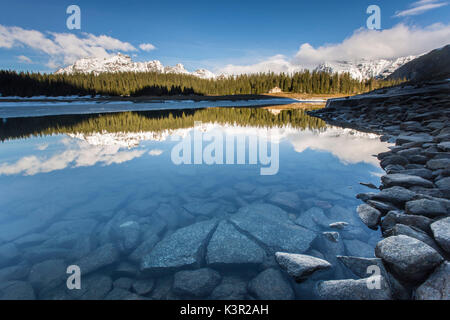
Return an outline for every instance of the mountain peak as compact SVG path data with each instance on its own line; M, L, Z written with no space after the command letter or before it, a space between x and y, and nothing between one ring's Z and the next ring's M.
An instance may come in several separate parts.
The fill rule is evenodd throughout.
M210 71L205 69L200 69L192 73L186 70L183 64L179 63L174 66L168 66L164 67L162 63L158 60L142 62L134 62L130 56L120 53L109 57L99 58L83 58L76 61L71 65L57 70L55 74L91 73L97 74L109 72L111 73L124 72L153 72L164 73L189 74L206 79L215 78L215 74Z
M366 80L372 78L376 78L383 79L387 77L403 65L417 58L417 56L407 56L391 59L379 59L375 60L363 59L356 61L339 61L325 62L316 67L314 71L321 71L333 73L343 73L348 72L352 78L360 80Z

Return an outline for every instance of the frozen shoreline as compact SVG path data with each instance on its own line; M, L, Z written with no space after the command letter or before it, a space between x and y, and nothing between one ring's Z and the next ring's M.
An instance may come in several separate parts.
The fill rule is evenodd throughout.
M259 106L282 105L294 103L298 103L297 100L285 98L278 98L274 99L246 100L239 100L233 101L229 100L209 101L179 100L150 101L142 102L107 100L95 100L91 99L87 100L67 101L35 101L3 102L0 99L0 118L28 117L58 115L79 114L102 113L136 111L194 109L212 107L242 107ZM305 103L310 101L304 101Z

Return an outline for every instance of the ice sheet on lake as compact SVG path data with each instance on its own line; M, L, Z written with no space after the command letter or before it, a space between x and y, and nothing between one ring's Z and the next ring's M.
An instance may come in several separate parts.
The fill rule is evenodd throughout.
M286 98L279 98L275 99L248 100L230 101L201 101L197 102L190 100L179 101L173 100L146 102L120 101L82 100L84 101L33 101L5 102L0 101L0 118L27 117L55 115L105 113L115 112L136 111L166 110L204 108L209 107L237 107L290 104L298 101Z

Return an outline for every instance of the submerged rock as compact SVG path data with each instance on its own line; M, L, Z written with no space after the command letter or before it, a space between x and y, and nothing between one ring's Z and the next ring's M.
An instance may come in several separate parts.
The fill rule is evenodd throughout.
M369 289L368 283L372 283L372 278L361 279L357 280L350 279L342 280L320 281L316 288L317 295L321 298L327 300L392 300L392 293L385 279L381 277L382 282L381 289Z
M319 231L324 228L329 224L330 220L324 213L323 209L316 207L312 207L306 211L300 214L300 215L295 221L296 224L314 231Z
M153 289L155 285L155 283L154 279L139 279L141 280L136 280L132 285L132 289L139 295L145 295L150 293Z
M362 257L344 256L337 256L338 260L344 264L348 268L357 276L360 278L366 278L373 274L368 272L368 268L371 266L379 266L380 270L385 271L383 266L382 259L378 258L366 258Z
M53 260L48 260L37 264L32 267L29 274L29 280L33 287L37 289L37 290L54 288L64 281L66 277L66 271L67 265L64 260L58 259Z
M155 234L151 234L129 255L129 259L134 262L140 262L142 258L150 253L155 245L160 241L159 237Z
M330 223L329 226L330 228L342 230L345 229L346 226L348 226L348 223L346 222L333 222L335 223Z
M267 269L259 274L249 282L248 287L249 292L258 300L292 300L295 298L293 289L287 280L285 279L280 271L271 268Z
M300 199L298 195L294 192L279 192L274 194L274 195L270 197L269 201L277 205L278 205L291 209L296 209L299 207L300 203Z
M260 264L263 262L265 255L265 251L256 243L237 230L232 224L226 221L221 221L208 244L206 259L207 264L220 267L235 266L253 264Z
M177 271L182 269L186 269L199 267L203 259L207 239L214 230L218 221L214 219L201 222L179 229L155 245L151 252L143 257L141 261L141 271L156 273L163 273Z
M188 203L183 206L188 212L194 215L199 215L210 216L217 210L218 206L218 204L213 202L206 202L206 203L202 201L193 201Z
M381 216L381 212L371 206L366 204L363 204L357 207L357 211L359 216L363 222L365 224L370 228L375 230L378 229L378 225L380 221Z
M0 267L7 266L13 264L18 258L19 260L20 253L16 246L12 243L8 243L6 244L0 245Z
M2 283L0 287L0 300L35 300L36 298L33 288L29 282L21 281L12 281L10 282Z
M232 276L228 276L223 278L220 284L215 288L211 294L210 298L214 300L243 300L247 298L247 282L239 277Z
M139 224L135 221L126 221L117 226L113 229L113 233L112 238L115 240L120 251L124 253L127 253L134 249L138 245L140 238L140 228Z
M391 267L394 272L401 278L406 280L417 281L423 280L427 273L433 269L442 262L443 258L437 251L423 242L405 235L399 235L386 238L378 243L375 249L375 254Z
M112 244L107 244L98 248L84 257L77 261L75 264L79 266L82 274L87 274L94 271L112 264L119 260L119 252L117 248Z
M190 271L180 271L175 274L174 279L173 289L176 294L197 297L204 297L208 296L221 281L221 277L219 273L211 269L206 268Z
M272 252L283 251L295 253L302 253L307 251L316 236L314 232L300 226L296 225L290 221L287 213L281 209L272 205L266 204L256 204L243 207L236 213L230 219L238 228L247 232L260 242L266 245Z
M285 271L297 281L301 281L305 279L312 274L317 271L330 268L331 264L325 260L310 256L306 255L285 253L281 252L277 252L275 256L278 263Z
M367 257L369 258L374 257L374 250L372 246L366 243L356 239L352 239L354 240L344 240L345 250L346 248L347 255L352 256Z

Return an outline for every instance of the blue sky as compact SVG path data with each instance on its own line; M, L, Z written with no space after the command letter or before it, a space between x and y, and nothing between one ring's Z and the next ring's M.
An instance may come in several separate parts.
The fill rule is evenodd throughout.
M106 35L111 42L115 39L130 46L120 44L106 52L124 51L138 61L157 59L167 66L180 62L189 70L204 67L217 72L227 65L240 66L251 66L255 64L270 61L277 63L302 63L301 59L309 60L304 51L299 54L300 45L307 43L314 49L330 44L339 45L346 39L351 38L357 30L364 32L368 15L365 9L373 3L381 8L381 25L383 30L387 30L385 38L395 38L394 30L402 35L403 41L407 41L408 33L419 38L410 42L423 40L423 49L427 50L434 45L443 45L449 28L450 8L446 0L346 1L286 1L247 0L213 1L139 1L135 0L121 1L19 1L1 1L0 28L0 69L44 71L53 71L57 65L66 64L78 56L75 48L69 49L68 39L56 45L65 47L56 53L43 50L46 46L46 39L55 42L54 34L71 34L84 40L89 35L97 36ZM76 3L81 9L81 30L67 30L66 25L66 7ZM404 46L410 46L411 54L419 52L421 43L408 43L386 52L393 56L405 53ZM11 27L37 31L43 35L40 40L28 39L35 36L29 33L25 42L22 34L16 35ZM138 48L141 43L150 43L155 46L155 50L145 51ZM382 31L378 31L377 43L385 41L381 36ZM350 50L344 47L339 49L337 56ZM328 57L324 49L315 55L325 54L324 59ZM102 46L103 42L97 39L95 45ZM360 39L354 46L360 46L364 41ZM372 35L367 34L367 41L372 41ZM400 24L405 27L401 30L395 28ZM420 10L404 11L415 8ZM429 27L438 23L438 27Z

